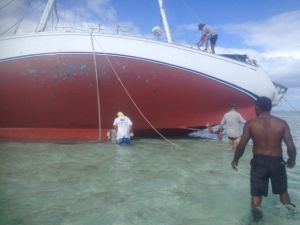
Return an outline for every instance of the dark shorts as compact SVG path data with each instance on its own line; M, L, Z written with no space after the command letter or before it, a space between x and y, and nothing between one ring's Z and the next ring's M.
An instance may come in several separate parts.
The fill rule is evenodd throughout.
M228 138L229 140L234 141L238 139L240 137L229 137L228 135Z
M118 144L130 144L131 142L130 138L128 138L122 137L124 138L117 139L116 142Z
M268 196L268 188L269 178L271 181L273 194L281 194L287 192L287 185L286 164L281 156L274 156L254 155L254 156L250 163L251 165L251 179L250 177L251 195L254 196Z
M209 39L211 44L211 45L215 45L218 38L218 37L217 33L216 35L214 35Z

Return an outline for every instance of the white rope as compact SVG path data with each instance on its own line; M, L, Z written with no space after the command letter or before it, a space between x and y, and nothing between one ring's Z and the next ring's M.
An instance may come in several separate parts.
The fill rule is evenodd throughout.
M96 41L99 45L103 52L105 57L111 68L113 72L117 78L120 83L122 87L133 104L140 114L144 119L157 134L161 137L167 142L175 147L179 149L183 149L180 146L174 143L168 139L153 126L152 124L143 113L134 100L125 86L119 76L107 54L104 53L106 52L101 44L101 43L98 42L96 38Z
M95 72L96 84L97 96L97 100L98 118L98 141L101 142L101 119L100 102L99 85L99 79L97 70L97 66L96 55L94 46L93 33L94 29L92 29L90 34L91 36L91 42L93 53L94 66Z

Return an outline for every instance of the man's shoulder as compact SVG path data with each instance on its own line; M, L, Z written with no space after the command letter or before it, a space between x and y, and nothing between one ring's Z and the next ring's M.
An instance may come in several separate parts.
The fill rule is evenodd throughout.
M257 117L254 118L249 120L248 120L245 125L248 126L250 126L254 124L261 123L260 119Z
M224 115L227 116L238 116L241 114L235 110L231 110L229 111Z
M276 116L271 115L272 120L277 123L280 124L285 125L283 126L287 125L287 122L284 120Z
M129 124L132 124L132 122L130 118L128 117L127 116L127 120Z
M271 115L271 117L270 117L273 122L280 124L286 125L287 123L286 121L278 117ZM264 120L263 119L259 117L256 117L252 119L247 122L247 124L251 125L252 124L260 123Z

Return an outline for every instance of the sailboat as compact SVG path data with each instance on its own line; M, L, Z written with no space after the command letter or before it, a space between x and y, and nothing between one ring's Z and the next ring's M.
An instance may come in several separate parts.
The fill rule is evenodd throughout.
M36 33L0 37L0 140L58 141L63 140L88 141L100 141L106 139L106 131L112 127L112 122L118 111L122 111L132 119L135 135L154 135L158 132L165 135L183 135L194 129L204 128L207 123L218 124L231 103L238 105L240 113L247 119L254 118L254 103L258 96L265 96L271 98L274 106L278 103L286 91L285 87L272 82L268 75L257 65L245 60L237 60L229 57L213 54L177 44L173 42L162 0L158 0L163 21L167 42L127 36L98 33L94 31L86 32L46 32L45 28L50 14L54 9L55 0L49 0L47 4Z

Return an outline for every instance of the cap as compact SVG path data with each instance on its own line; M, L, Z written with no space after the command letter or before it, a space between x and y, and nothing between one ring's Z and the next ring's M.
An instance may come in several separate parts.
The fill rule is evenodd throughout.
M118 112L117 115L119 117L124 117L124 114L122 112Z
M205 25L205 24L200 23L198 26L199 29L203 28Z

